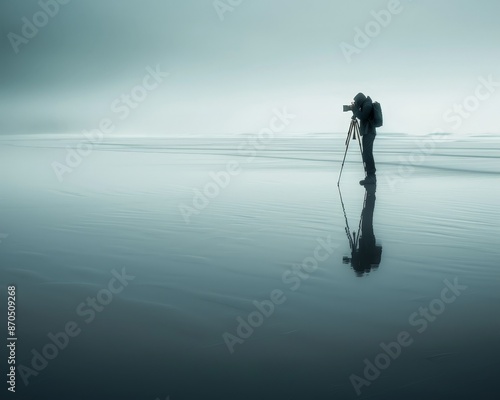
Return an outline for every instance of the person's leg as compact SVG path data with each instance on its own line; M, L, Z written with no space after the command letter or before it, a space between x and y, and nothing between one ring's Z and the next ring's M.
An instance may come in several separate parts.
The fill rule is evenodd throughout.
M363 159L365 164L366 172L368 176L374 176L376 171L374 159L373 154L373 145L375 137L375 134L369 134L363 136Z

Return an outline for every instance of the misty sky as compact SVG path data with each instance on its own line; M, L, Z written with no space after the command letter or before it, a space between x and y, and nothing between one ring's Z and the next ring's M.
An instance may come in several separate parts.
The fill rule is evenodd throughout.
M287 132L344 132L349 125L349 115L341 113L342 104L348 104L357 92L362 91L381 102L384 108L385 124L381 131L426 134L438 129L460 133L499 133L500 86L491 86L480 90L480 100L475 94L482 77L500 83L499 22L500 2L491 0L473 2L469 0L402 0L386 27L381 27L371 12L388 9L388 1L278 0L244 0L222 15L221 4L237 4L238 0L219 0L219 14L211 0L73 0L64 5L26 42L12 46L12 34L19 38L26 20L32 22L36 14L43 25L42 8L37 0L0 2L0 133L76 133L97 127L106 116L116 121L117 133L146 134L200 134L256 132L267 126L274 108L285 108L296 116ZM159 66L170 75L156 88L147 92L147 97L122 120L110 105L143 81L147 67ZM355 28L377 27L381 28L349 63L343 53L341 42L354 46ZM454 104L462 104L469 96L470 116L460 117L450 111Z

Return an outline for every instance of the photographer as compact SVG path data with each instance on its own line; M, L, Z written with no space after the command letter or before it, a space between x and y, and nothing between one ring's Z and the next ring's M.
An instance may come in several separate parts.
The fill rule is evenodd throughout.
M363 152L363 159L367 176L366 178L360 181L360 185L371 184L376 184L376 177L375 173L376 171L373 153L373 145L376 134L376 130L372 122L373 116L373 104L371 98L366 96L362 93L358 93L354 98L354 102L351 103L352 109L354 116L360 120L360 135L362 136Z

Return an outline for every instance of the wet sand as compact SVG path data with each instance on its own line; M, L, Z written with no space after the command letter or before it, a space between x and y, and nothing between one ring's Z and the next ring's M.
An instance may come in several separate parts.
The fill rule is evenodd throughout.
M461 399L491 399L495 391L500 352L498 340L500 306L498 252L500 210L498 200L500 137L482 136L455 139L379 134L375 143L378 183L369 193L357 183L363 176L358 148L350 146L340 185L345 215L336 183L344 151L344 135L314 135L283 136L255 144L248 136L156 139L110 138L98 145L59 183L51 165L54 161L65 162L68 147L75 148L81 139L40 137L4 138L0 141L0 246L2 298L6 300L6 285L17 285L17 366L27 368L18 377L15 398L88 399L303 399L419 399L425 396ZM354 262L342 260L353 256L346 230L346 218L351 232L362 228L361 253L354 252ZM59 348L53 349L51 337L60 337ZM56 335L69 327L74 336ZM33 360L35 354L45 355L54 359Z

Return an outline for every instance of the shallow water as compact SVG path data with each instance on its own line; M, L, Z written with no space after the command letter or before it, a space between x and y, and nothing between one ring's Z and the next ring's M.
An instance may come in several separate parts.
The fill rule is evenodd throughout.
M379 135L375 143L378 183L364 214L364 244L372 227L382 257L361 268L343 263L343 257L352 257L345 225L357 233L366 190L356 182L362 178L359 150L351 141L340 185L345 211L344 217L337 181L344 150L345 135L314 135L277 137L252 144L250 136L167 138L109 138L99 145L59 182L50 163L65 160L68 146L74 148L80 139L72 137L3 137L0 141L0 246L2 299L6 300L6 284L17 286L17 364L33 370L33 350L41 352L52 340L46 335L63 331L71 320L81 330L33 375L18 374L16 398L87 399L288 399L390 399L431 397L493 399L500 352L498 341L500 304L498 267L500 138L486 135L460 139ZM400 336L408 346L393 345L392 359L382 349ZM358 396L352 379L364 379ZM250 318L251 325L238 332L239 323ZM112 280L117 293L103 292ZM216 186L210 173L218 173L222 183ZM128 275L121 288L115 274ZM376 363L374 368L365 375L366 362ZM94 312L86 299L97 297ZM427 317L420 315L422 307L431 308ZM199 195L206 189L212 198ZM373 224L368 220L373 206Z

